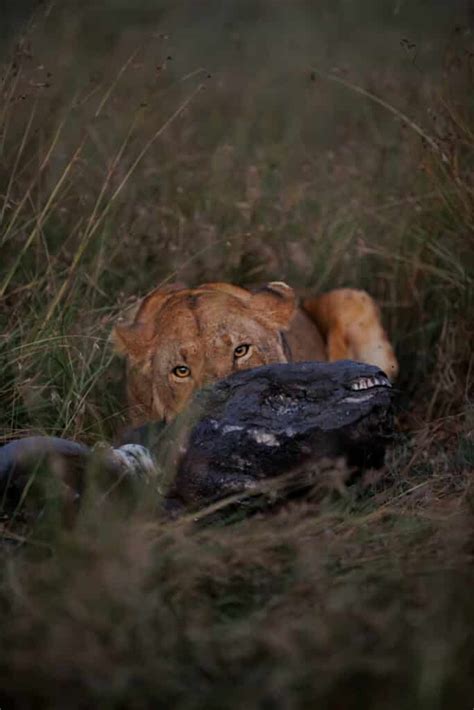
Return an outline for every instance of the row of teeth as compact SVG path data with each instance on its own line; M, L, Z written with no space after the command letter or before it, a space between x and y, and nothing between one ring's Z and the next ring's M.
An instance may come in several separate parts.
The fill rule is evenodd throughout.
M378 386L386 386L390 383L384 378L374 376L374 377L361 378L354 382L351 386L351 390L363 390Z

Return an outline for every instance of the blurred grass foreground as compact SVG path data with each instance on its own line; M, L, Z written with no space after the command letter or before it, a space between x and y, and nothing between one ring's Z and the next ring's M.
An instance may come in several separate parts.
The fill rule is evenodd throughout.
M102 494L85 497L75 528L65 530L53 496L35 525L20 523L21 515L0 523L0 708L313 708L471 708L474 704L474 461L473 416L474 80L473 5L467 1L405 0L240 0L18 3L0 2L1 69L0 76L0 442L39 431L92 443L112 437L124 424L123 370L107 339L116 315L156 284L178 279L193 284L221 279L248 285L274 278L316 291L344 285L367 288L378 300L401 363L399 433L382 478L369 478L346 490L315 495L273 513L205 527L165 522L143 494L125 505Z

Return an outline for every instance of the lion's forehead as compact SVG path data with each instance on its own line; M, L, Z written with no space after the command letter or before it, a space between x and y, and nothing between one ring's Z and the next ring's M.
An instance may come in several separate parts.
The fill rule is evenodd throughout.
M167 334L163 333L157 351L157 358L163 362L183 362L189 365L209 363L221 356L226 358L240 344L252 344L259 350L266 352L272 349L272 338L263 332L261 328L236 320L232 322L203 323L199 329L189 329ZM275 340L275 345L280 341Z
M226 325L221 323L193 334L183 332L179 337L167 338L159 349L162 355L170 359L181 360L188 364L199 360L210 359L224 353L233 352L234 348L241 344L246 343L257 345L264 344L251 329L230 324Z
M273 332L260 321L247 304L234 296L218 292L190 292L184 298L173 298L168 307L163 309L156 324L158 337L155 361L160 368L167 369L174 363L183 362L198 371L205 370L221 360L227 363L229 356L238 345L245 343L253 344L265 359L272 358L279 343L279 332Z
M268 338L269 332L246 305L234 297L219 293L205 293L196 296L174 301L169 307L163 311L157 325L160 342L173 342L175 348L186 342L188 348L190 343L196 343L201 347L223 345L233 346L237 340L243 338L261 335Z

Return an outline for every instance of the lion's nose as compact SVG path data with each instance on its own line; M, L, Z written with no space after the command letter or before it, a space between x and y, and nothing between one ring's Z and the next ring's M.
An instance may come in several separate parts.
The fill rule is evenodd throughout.
M214 373L205 373L207 374L203 377L201 386L204 387L208 386L212 384L217 380L220 379L219 376Z
M202 386L208 386L225 377L229 374L229 369L224 366L218 367L214 362L214 367L211 369L207 369L203 374L203 382Z
M208 356L201 371L201 375L203 382L202 386L207 386L212 384L219 380L223 379L231 373L232 369L231 365L229 365L229 358L227 350L222 347L222 343L215 343L210 355Z

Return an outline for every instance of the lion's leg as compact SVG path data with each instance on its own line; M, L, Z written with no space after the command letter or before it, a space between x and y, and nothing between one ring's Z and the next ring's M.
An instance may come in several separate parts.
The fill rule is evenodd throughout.
M352 289L336 289L320 296L303 300L303 307L317 325L326 341L328 360L350 359L375 365L381 368L392 380L398 374L398 365L395 354L382 325L378 306L372 298L364 291Z
M344 359L355 359L350 344L347 340L342 329L339 327L334 327L327 333L326 345L327 359L330 361L334 361Z

